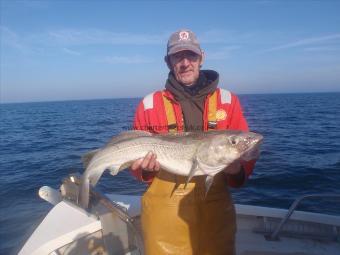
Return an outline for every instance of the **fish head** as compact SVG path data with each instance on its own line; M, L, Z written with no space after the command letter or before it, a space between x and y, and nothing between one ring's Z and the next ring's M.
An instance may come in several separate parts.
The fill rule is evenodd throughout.
M198 160L202 162L206 165L213 166L227 166L233 162L237 160L242 160L249 161L247 160L257 159L259 156L259 148L261 143L263 139L263 136L259 134L251 132L229 131L225 131L215 135L203 146L201 148L198 154Z
M238 152L240 156L240 159L247 161L251 160L256 159L259 157L260 153L260 144L261 146L263 140L263 136L259 134L252 132L243 132L241 133L230 137L230 139L231 147L235 147Z

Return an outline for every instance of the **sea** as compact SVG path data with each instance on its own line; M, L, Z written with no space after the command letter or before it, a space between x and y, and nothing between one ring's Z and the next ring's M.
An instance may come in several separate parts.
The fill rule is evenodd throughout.
M83 172L81 157L84 153L102 146L114 135L131 127L135 109L140 99L114 99L0 104L0 234L0 254L16 254L52 207L53 206L38 197L39 187L46 185L58 189L63 179L70 174ZM251 130L264 135L262 151L254 172L244 187L232 190L234 203L281 208L288 208L297 197L308 194L340 194L340 93L303 93L299 94L263 94L239 95L245 115ZM98 185L98 189L106 193L141 195L147 189L146 185L137 181L126 170L115 176L104 174ZM325 197L307 200L297 209L331 214L340 215L340 200Z

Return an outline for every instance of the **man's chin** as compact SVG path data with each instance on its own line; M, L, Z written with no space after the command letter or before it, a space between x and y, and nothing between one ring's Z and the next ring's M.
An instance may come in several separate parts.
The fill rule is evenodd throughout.
M191 77L181 77L181 83L184 85L189 86L193 84L194 83L194 79Z

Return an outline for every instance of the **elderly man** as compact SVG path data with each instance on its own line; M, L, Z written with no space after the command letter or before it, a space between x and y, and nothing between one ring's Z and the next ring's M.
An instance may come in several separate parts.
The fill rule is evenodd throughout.
M131 168L133 174L139 179L151 184L142 199L142 226L146 255L177 254L207 254L218 255L235 254L235 234L236 230L235 211L229 190L229 186L238 187L244 183L252 171L255 162L236 162L215 177L209 192L205 194L204 176L193 177L189 184L184 188L186 177L175 175L161 170L155 155L150 152L142 159L135 161ZM170 36L167 46L167 53L165 61L170 71L165 86L165 90L155 92L146 96L140 103L137 109L134 122L134 129L145 130L156 133L191 131L202 131L228 129L248 131L248 127L237 96L228 91L217 87L220 74L211 70L200 70L204 60L204 54L194 33L186 29L181 29Z

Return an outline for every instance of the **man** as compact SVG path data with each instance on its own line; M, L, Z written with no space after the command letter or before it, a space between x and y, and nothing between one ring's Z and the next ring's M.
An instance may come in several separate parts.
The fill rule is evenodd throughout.
M235 211L228 186L238 187L243 184L252 171L255 162L235 162L214 178L214 182L206 196L203 176L195 176L184 189L186 178L182 176L174 175L161 170L155 154L150 152L142 159L135 161L131 168L133 174L140 180L151 183L142 200L142 213L141 217L145 248L145 254L150 255L175 254L207 254L218 255L235 254L235 236L236 228ZM170 70L164 90L155 92L145 97L139 105L136 112L133 128L157 133L192 131L201 131L229 129L248 131L247 123L243 116L241 107L237 96L224 89L217 88L219 77L217 72L210 70L200 70L204 60L204 54L194 33L186 28L172 34L168 40L165 62Z

